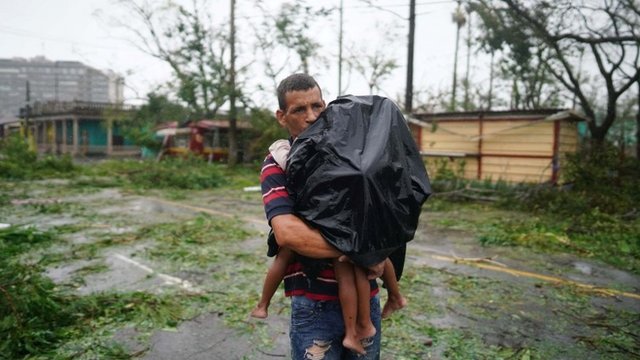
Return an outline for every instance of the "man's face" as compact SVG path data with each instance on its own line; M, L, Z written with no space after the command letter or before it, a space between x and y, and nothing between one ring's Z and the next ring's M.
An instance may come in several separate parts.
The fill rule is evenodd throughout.
M285 127L291 136L295 138L299 136L308 126L314 122L325 108L325 103L322 98L320 90L317 86L308 90L286 92L285 97L286 108L276 110L276 117L281 126Z

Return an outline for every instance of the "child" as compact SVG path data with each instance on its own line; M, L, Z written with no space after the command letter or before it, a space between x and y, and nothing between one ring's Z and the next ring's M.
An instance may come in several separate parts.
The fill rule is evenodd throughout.
M342 345L361 354L365 352L359 340L376 335L376 330L370 319L370 285L366 274L363 269L348 262L341 262L334 260L333 264L335 274L339 289L339 299L342 309L343 318L345 326L345 337ZM258 318L266 318L268 314L268 307L271 299L284 277L288 264L293 261L294 253L287 248L280 248L274 261L268 271L263 288L260 300L255 309L251 312L251 316ZM384 269L383 279L388 291L388 299L383 309L382 317L385 318L395 311L405 306L408 301L400 294L394 268L390 260L386 258ZM282 169L286 169L286 160L289 150L289 142L285 140L277 140L269 149L275 161ZM350 290L356 288L355 294Z

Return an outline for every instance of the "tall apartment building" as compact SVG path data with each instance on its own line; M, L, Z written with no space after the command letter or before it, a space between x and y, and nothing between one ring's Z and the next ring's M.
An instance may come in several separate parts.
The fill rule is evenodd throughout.
M18 117L20 107L26 106L27 82L29 85L30 103L37 101L80 101L121 103L123 99L123 89L124 81L122 77L110 71L105 73L76 61L51 61L41 56L30 59L15 58L11 59L0 59L0 119L5 118Z

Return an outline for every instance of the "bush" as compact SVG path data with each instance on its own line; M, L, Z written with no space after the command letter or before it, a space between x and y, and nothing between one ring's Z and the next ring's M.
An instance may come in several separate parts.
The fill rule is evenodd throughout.
M14 134L7 137L0 142L0 177L8 179L23 179L29 176L31 166L37 161L37 157L36 153L30 150L28 145L24 138L17 134Z
M584 198L586 206L590 208L598 208L603 212L613 214L625 214L637 209L640 198L640 160L627 157L616 147L606 144L593 148L587 149L575 154L569 155L566 171L566 177L572 187L571 192ZM583 211L583 208L575 210Z
M219 187L227 182L221 170L222 165L216 164L209 164L201 158L193 158L168 158L160 162L152 161L137 161L131 160L107 161L86 169L87 174L95 176L118 177L119 181L113 181L116 186L120 184L140 189L186 189L193 190Z
M23 137L18 134L13 134L0 141L0 178L15 180L40 179L46 177L54 177L67 176L75 171L75 167L70 156L66 155L61 157L57 157L49 155L40 160L35 152L29 149L29 145Z

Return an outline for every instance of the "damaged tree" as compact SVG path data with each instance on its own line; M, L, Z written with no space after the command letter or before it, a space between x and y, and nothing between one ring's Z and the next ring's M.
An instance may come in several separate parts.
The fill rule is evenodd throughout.
M231 95L239 97L238 91L230 78L232 73L226 51L229 46L228 36L223 30L212 27L213 22L208 13L199 11L202 6L197 0L193 0L190 8L172 3L159 5L150 3L140 4L134 0L119 0L118 3L134 17L136 21L130 22L116 20L117 25L125 28L136 36L132 44L142 51L164 62L170 66L176 81L169 84L180 100L184 101L192 111L193 115L209 118L214 118L222 106L229 100ZM237 150L235 127L231 125L229 140L230 160L235 159L235 155L230 152Z
M522 32L529 43L515 42L506 45L516 50L526 50L521 47L545 46L548 51L542 60L545 67L562 86L577 98L578 103L587 116L591 137L595 144L602 144L609 130L616 119L616 105L621 96L635 84L640 77L640 19L637 1L631 0L593 2L585 0L576 1L560 0L551 2L539 0L526 2L517 0L505 0L497 1L481 0L473 2L474 5L494 14L495 24L485 22L485 26L497 27L499 33ZM591 78L594 81L585 81L589 77L580 75L580 51L584 51L585 59L596 70ZM602 119L597 119L596 112L599 97L604 97L606 111Z

